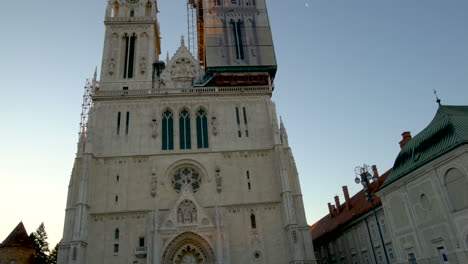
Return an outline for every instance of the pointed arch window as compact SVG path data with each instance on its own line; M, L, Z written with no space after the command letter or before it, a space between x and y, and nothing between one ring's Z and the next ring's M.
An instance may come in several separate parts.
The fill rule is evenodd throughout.
M133 78L134 68L135 54L136 40L137 38L135 34L131 35L133 36L128 36L126 33L123 39L124 39L124 45L125 49L124 51L125 55L124 60L123 78L125 79L129 78Z
M459 169L453 168L448 170L445 176L445 186L448 197L453 211L457 211L468 207L468 192L466 192L468 187L468 183L465 175Z
M200 148L207 148L209 147L208 138L208 127L207 114L205 109L201 108L199 108L196 115L196 119L197 139L197 147Z
M117 241L118 240L120 236L120 232L118 228L116 230L115 228L114 237Z
M130 17L134 17L135 16L135 12L136 11L132 10L130 12Z
M191 149L191 139L190 114L188 110L184 108L180 111L179 116L179 125L180 145L180 149Z
M145 16L151 16L151 12L152 6L151 2L148 1L145 8Z
M231 26L232 24L234 38L234 42L236 49L236 58L239 60L244 60L244 47L243 42L242 31L243 21L241 20L236 21L232 20L231 21Z
M119 12L120 6L117 1L115 2L114 3L112 7L112 17L117 17L119 16Z
M255 214L252 213L250 217L251 223L251 227L252 229L256 229L257 225L256 224L256 219Z
M162 149L165 150L173 150L174 148L173 124L173 114L171 110L167 109L163 112L162 117Z

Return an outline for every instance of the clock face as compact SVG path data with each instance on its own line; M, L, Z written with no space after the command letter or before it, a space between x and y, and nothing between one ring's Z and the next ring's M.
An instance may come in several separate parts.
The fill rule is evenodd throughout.
M131 4L135 4L139 2L139 0L127 0L127 2Z

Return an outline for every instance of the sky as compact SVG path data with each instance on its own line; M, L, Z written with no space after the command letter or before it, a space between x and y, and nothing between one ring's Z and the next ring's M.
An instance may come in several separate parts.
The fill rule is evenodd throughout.
M409 131L414 135L421 131L432 119L438 108L433 90L437 90L443 105L468 105L468 0L267 0L278 66L273 99L286 126L299 173L308 223L312 224L328 213L327 205L337 193L343 202L342 185L348 185L352 195L362 188L354 183L354 168L361 164L377 165L381 174L390 169L398 153L402 132ZM52 0L44 1L25 0L3 2L0 20L0 87L2 102L0 140L0 241L6 238L19 221L23 221L28 232L32 232L44 221L50 243L52 248L62 237L67 188L73 164L78 136L83 88L86 78L92 77L95 67L101 64L104 33L105 0L86 0L74 1ZM180 43L180 35L187 35L186 14L186 2L182 0L159 0L163 54L175 52Z

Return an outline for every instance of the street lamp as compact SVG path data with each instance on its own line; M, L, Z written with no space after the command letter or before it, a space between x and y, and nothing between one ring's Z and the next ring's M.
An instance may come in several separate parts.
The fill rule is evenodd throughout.
M377 215L375 208L374 199L372 194L371 185L371 179L374 183L377 179L377 176L372 174L371 172L372 170L371 166L364 164L362 167L358 165L355 169L355 175L356 173L355 183L358 184L362 184L364 189L365 195L367 200L371 203L373 212L376 220L379 233L383 249L385 254L386 260L388 264L390 263L388 257L385 245Z

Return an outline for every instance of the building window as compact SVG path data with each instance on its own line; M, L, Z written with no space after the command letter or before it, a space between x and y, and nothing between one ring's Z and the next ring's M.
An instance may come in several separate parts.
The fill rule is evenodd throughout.
M380 220L380 225L383 232L383 233L387 233L387 228L385 223L385 219L382 215L382 218Z
M139 245L140 247L144 247L145 245L145 238L144 237L140 237L139 240Z
M393 249L389 247L387 247L388 255L391 261L392 259L393 261L394 257Z
M119 229L115 229L114 236L115 239L118 240L120 236L120 233Z
M249 192L251 189L250 174L250 172L248 171L246 171L247 183Z
M237 21L231 20L231 22L230 22L232 26L234 35L234 42L236 49L236 58L239 60L244 60L244 49L242 35L242 28L243 22L240 20Z
M243 107L243 112L244 124L247 124L247 118L246 109L247 108Z
M172 183L174 190L178 193L181 191L184 186L189 186L193 192L197 192L200 187L201 183L201 178L200 174L196 169L189 167L182 167L181 169L177 170L174 174L172 178Z
M240 122L239 109L240 108L236 107L236 120L238 125L240 125Z
M172 150L174 149L174 145L173 124L173 113L168 109L163 112L162 119L162 149L165 150Z
M129 131L129 122L130 114L128 111L126 114L126 135L128 135Z
M182 109L179 114L179 127L180 149L191 149L191 139L190 118L190 114L187 109Z
M116 195L115 198L115 202L117 203L119 199L118 195Z
M203 108L199 108L197 112L196 122L197 136L197 147L200 148L208 148L209 144L208 143L208 129L207 116L206 112Z
M466 178L460 170L455 168L451 168L453 169L448 170L445 176L445 186L448 198L451 204L452 210L458 211L467 207L468 205L468 191L467 193L468 186Z
M113 250L114 254L115 254L119 252L119 244L114 244L114 252Z
M256 218L254 214L251 214L250 218L251 222L251 227L252 229L256 229Z
M124 71L123 78L125 79L130 78L128 79L133 78L135 54L136 36L134 33L130 38L128 35L124 35L125 51L124 66L123 73Z
M408 260L409 264L417 264L417 261L414 253L409 253L408 256Z
M146 5L145 14L145 16L150 16L151 14L152 5L149 1Z
M77 258L77 248L75 247L73 247L72 252L72 260L76 260Z
M121 116L121 112L118 112L117 119L117 128L116 132L117 130L117 135L119 135L120 131Z
M375 225L373 224L370 225L371 229L371 233L374 240L376 238L376 234Z
M378 260L380 264L383 260L382 252L379 250L378 252L377 250Z
M135 16L135 12L136 11L132 10L130 12L130 17L134 17Z

